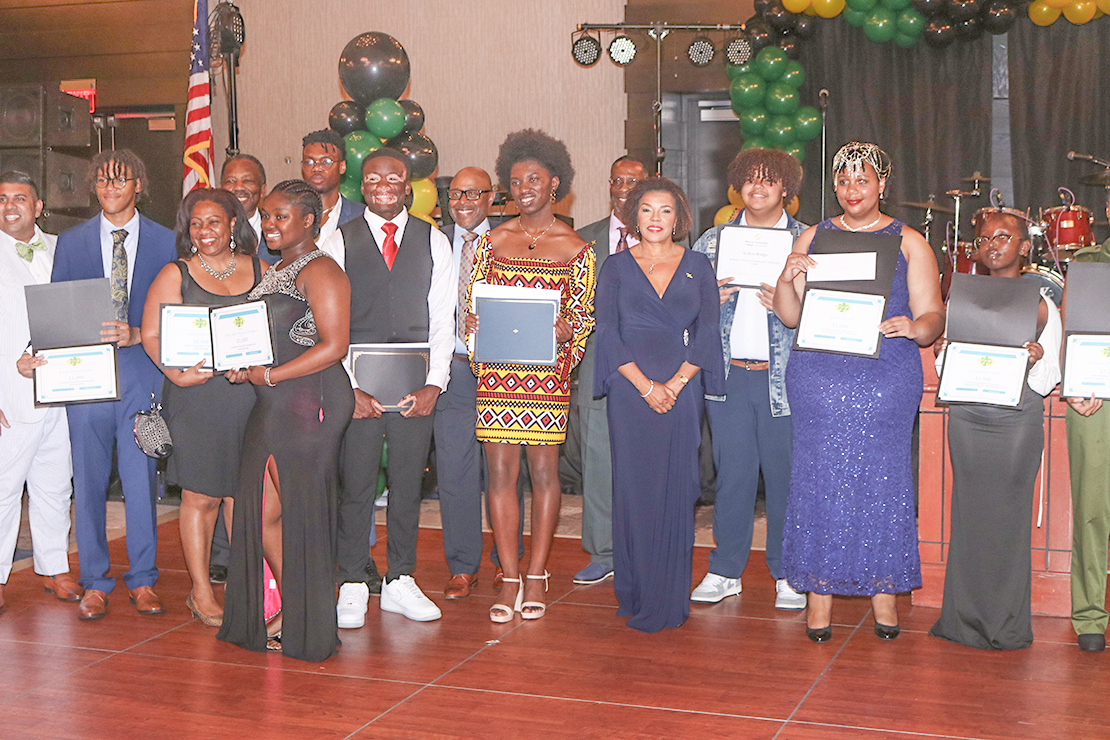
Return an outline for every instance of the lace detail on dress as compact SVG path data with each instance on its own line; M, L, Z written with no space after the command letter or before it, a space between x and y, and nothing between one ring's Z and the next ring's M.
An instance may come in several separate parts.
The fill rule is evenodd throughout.
M285 294L306 303L307 299L296 289L296 279L303 267L314 259L329 256L324 252L317 249L300 257L289 265L279 270L275 265L270 267L259 283L248 295L248 300L258 300L273 294ZM289 332L290 341L302 346L311 347L315 345L316 327L311 308L306 306L305 315L294 323Z

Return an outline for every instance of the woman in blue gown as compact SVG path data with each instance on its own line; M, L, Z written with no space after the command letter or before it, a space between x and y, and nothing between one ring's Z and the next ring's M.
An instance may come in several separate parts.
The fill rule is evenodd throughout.
M718 290L712 266L705 256L673 243L686 237L692 221L685 196L676 184L661 177L643 180L628 194L624 219L641 243L604 261L595 292L598 353L595 368L595 396L607 395L613 468L614 587L619 604L617 616L628 617L627 625L649 633L682 625L689 615L695 504L700 492L698 453L704 394L723 395Z
M787 327L798 326L807 269L817 264L809 254L811 244L827 229L901 236L901 247L884 321L877 328L884 334L878 358L794 350L785 376L793 417L794 439L791 486L784 529L783 572L793 589L808 592L807 634L815 643L831 640L832 594L871 596L877 636L893 640L899 633L895 595L921 586L911 463L911 429L924 387L919 347L930 346L943 330L944 314L935 255L919 233L878 210L890 175L889 158L876 145L851 142L839 151L833 161L835 192L845 213L808 229L798 239L778 281L774 302L775 312Z

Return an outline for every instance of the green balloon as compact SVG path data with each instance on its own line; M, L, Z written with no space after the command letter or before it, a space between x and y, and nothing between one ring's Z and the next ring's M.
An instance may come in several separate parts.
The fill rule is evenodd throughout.
M363 196L361 190L361 174L357 169L352 177L352 171L350 167L341 180L339 187L339 191L344 198L359 203L363 203Z
M919 12L912 8L907 8L900 11L896 17L896 42L899 35L909 37L916 39L922 34L925 24L925 19Z
M380 139L367 131L356 131L345 135L347 173L353 173L351 176L360 181L362 162L368 154L382 146Z
M820 134L821 128L821 116L819 111L815 108L811 106L804 106L797 109L794 115L794 123L793 130L795 138L800 142L807 142L814 139Z
M907 48L913 47L919 41L919 36L908 36L897 32L893 40L895 44L900 47Z
M843 12L843 16L848 24L857 27L862 27L866 21L867 15L867 11L857 11L846 8Z
M788 60L786 68L778 81L790 85L796 89L802 85L805 79L805 73L803 68L799 62L793 59Z
M796 140L793 128L794 122L792 116L781 115L773 117L769 123L763 139L772 147L782 149L795 143Z
M783 50L777 46L768 46L758 53L755 60L755 67L760 76L769 83L777 81L782 75L785 70L788 58Z
M767 127L770 117L765 109L756 107L744 109L739 115L741 131L745 140L762 135Z
M726 72L730 80L735 78L737 76L754 70L750 63L746 63L737 65L730 64L726 64Z
M747 72L734 78L730 85L730 96L732 100L734 109L740 110L751 107L758 106L763 102L764 93L766 85L762 78L754 72Z
M865 35L873 42L882 43L890 41L894 38L896 31L895 13L881 6L872 10L868 15L864 24Z
M799 106L799 95L797 89L785 82L777 82L768 86L765 98L765 104L769 113L776 115L783 115L792 114Z
M912 4L912 0L880 0L881 4L888 9L896 12L909 8Z
M367 129L381 139L393 138L401 133L404 127L406 115L405 110L398 101L391 98L380 98L375 100L367 107L366 120Z
M786 153L791 154L800 163L804 162L805 148L805 144L801 142L796 142L795 144L785 147L784 150Z
M866 13L874 8L879 4L880 0L845 0L846 10L851 10Z
M765 149L769 147L768 142L762 137L753 137L749 139L745 139L741 149L744 150L755 148Z

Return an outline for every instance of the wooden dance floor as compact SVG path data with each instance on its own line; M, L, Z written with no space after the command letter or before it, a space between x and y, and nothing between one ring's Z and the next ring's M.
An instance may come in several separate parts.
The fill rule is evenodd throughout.
M773 610L774 589L760 553L753 553L741 595L712 606L695 605L685 627L650 636L628 629L616 617L612 582L576 588L570 578L586 561L577 539L557 538L550 564L553 579L546 618L495 626L486 615L494 597L491 566L484 562L476 595L455 603L441 599L446 573L439 530L421 530L419 582L444 611L443 620L420 624L379 610L374 596L364 629L343 632L340 655L319 666L220 644L183 606L190 586L181 556L176 520L160 525L160 591L168 612L155 618L136 615L121 582L111 596L109 617L87 624L76 618L76 607L48 597L29 567L13 573L5 590L9 609L0 617L0 735L6 740L75 738L274 740L289 738L786 738L806 739L889 738L1106 738L1110 732L1110 654L1081 654L1067 619L1034 617L1035 643L1029 650L991 654L940 641L925 634L939 612L899 600L903 636L889 644L875 638L867 600L836 600L833 642L817 646L805 639L803 613ZM115 574L125 560L124 539L111 542ZM695 581L705 572L708 549L698 547L694 559ZM384 545L374 548L384 567Z

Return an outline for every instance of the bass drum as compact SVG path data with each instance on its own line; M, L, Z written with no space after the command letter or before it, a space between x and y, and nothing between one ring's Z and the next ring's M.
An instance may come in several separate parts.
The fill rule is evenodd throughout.
M1064 297L1064 286L1065 282L1063 276L1055 270L1042 265L1030 265L1022 270L1022 278L1037 281L1042 289L1047 289L1049 296L1058 308L1061 305Z

